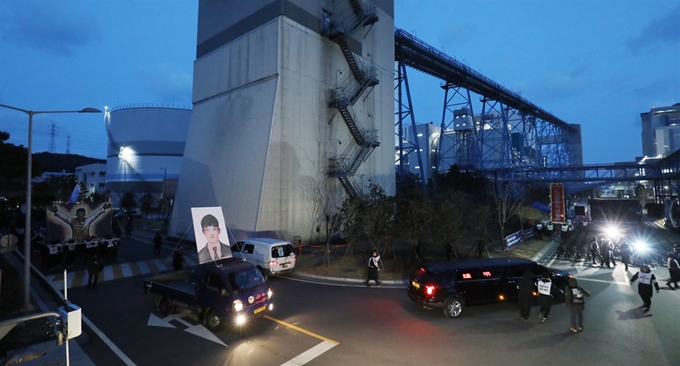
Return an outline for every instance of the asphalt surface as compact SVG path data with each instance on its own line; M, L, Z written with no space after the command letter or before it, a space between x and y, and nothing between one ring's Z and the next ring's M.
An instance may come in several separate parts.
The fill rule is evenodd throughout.
M69 299L84 309L86 333L70 342L70 358L73 365L113 365L254 364L271 365L312 363L333 365L360 364L395 365L407 364L420 365L426 359L431 364L570 364L574 362L605 364L646 364L673 365L680 356L675 343L676 331L680 326L676 311L680 292L664 289L653 298L653 309L648 313L640 312L636 288L626 281L638 269L632 266L626 273L620 265L611 271L581 261L555 259L554 252L557 242L545 246L534 258L540 263L571 272L593 295L587 302L585 332L576 334L568 331L568 311L557 303L548 322L542 324L535 317L526 323L519 320L514 305L509 303L467 308L464 316L453 321L445 318L440 311L422 309L405 298L405 281L385 281L381 289L364 289L363 279L332 278L311 276L297 270L294 277L272 279L271 286L275 293L275 311L270 318L258 320L244 333L230 331L201 336L199 324L189 316L176 315L153 324L155 308L142 294L141 285L144 270L162 270L174 244L166 243L161 257L151 259L150 232L135 232L132 241L122 243L119 255L134 262L111 263L97 290L88 290L78 272L83 270L76 265L69 273ZM22 365L65 365L65 347L46 347L27 350L25 354L38 353L45 355ZM32 284L49 283L59 289L61 274L44 270L43 280L34 279ZM45 307L53 311L57 306L43 289L36 289L34 296L42 298ZM666 269L655 265L654 272L660 280L666 277ZM301 356L321 351L318 362ZM589 236L591 232L580 230L578 235ZM123 303L120 294L131 294ZM191 254L186 259L191 264Z

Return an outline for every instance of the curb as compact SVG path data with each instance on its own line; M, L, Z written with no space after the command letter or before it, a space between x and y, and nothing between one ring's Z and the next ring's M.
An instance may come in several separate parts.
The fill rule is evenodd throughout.
M365 280L361 279L325 276L311 274L296 270L286 276L291 278L318 282L327 284L346 285L353 285L361 287L364 287ZM408 280L382 280L383 287L394 288L407 288ZM374 284L370 287L376 287Z

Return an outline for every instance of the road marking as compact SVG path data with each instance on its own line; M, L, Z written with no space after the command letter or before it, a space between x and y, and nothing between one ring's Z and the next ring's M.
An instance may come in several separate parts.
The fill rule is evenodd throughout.
M82 313L82 321L86 323L102 340L127 366L136 366L136 364L129 358L98 328Z
M335 341L299 327L281 320L265 315L263 317L289 328L323 341L323 342L295 357L282 365L283 366L303 365L307 363L339 344L339 342Z
M287 362L281 366L295 366L304 365L337 345L337 343L332 343L324 341Z
M195 318L193 313L182 313L169 315L163 318L161 318L152 313L151 312L146 326L152 326L170 328L176 328L169 322L174 320L174 321L178 322L186 327L184 331L194 335L205 339L228 348L228 345L224 344L220 339L201 324L194 325L182 319L183 316L187 316L193 319Z

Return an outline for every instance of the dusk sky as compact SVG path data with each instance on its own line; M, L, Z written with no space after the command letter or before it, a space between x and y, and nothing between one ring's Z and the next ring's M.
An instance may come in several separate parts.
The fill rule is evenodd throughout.
M641 154L641 133L640 114L656 106L667 106L680 102L680 0L573 0L569 1L509 0L395 0L395 25L462 62L566 122L580 124L582 129L584 164L630 161ZM196 46L197 0L76 0L64 1L0 0L0 103L31 110L71 110L86 107L104 108L132 104L160 104L191 105L192 70ZM65 153L68 135L71 153L105 159L107 142L102 115L53 114L34 116L34 152L47 151L50 145L51 123L55 124L54 146L57 153ZM414 101L414 110L417 121L441 123L443 93L439 81L411 69L409 75ZM10 143L26 145L28 116L22 113L0 108L0 130L11 133Z

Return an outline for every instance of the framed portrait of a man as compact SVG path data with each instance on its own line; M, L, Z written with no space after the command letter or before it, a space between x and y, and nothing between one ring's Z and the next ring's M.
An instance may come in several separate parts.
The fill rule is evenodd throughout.
M204 263L232 257L227 230L221 207L191 207L192 215L192 219L196 241L196 246L199 262Z

